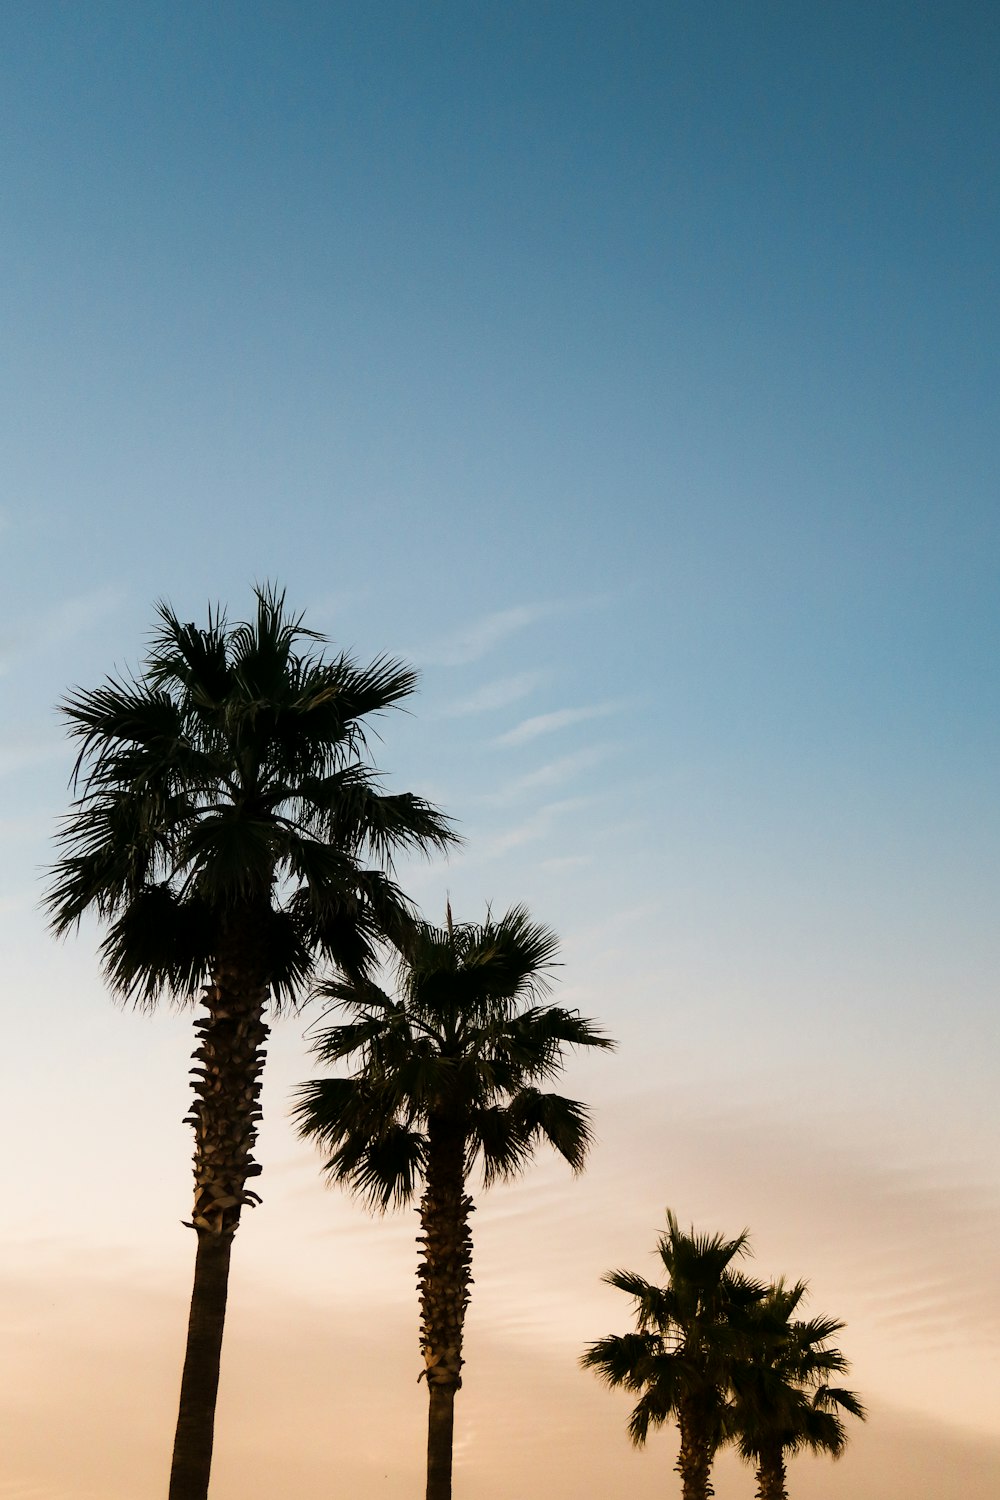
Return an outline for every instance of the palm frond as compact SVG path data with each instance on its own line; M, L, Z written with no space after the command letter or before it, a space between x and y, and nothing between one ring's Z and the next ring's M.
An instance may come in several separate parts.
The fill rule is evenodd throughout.
M124 747L164 748L175 744L184 734L183 710L166 692L151 690L142 682L111 678L96 690L74 689L58 706L68 722L70 734L82 743L71 777L75 786L82 780L116 780L114 772Z
M641 1330L651 1329L660 1334L668 1333L674 1319L676 1299L670 1287L665 1288L650 1282L639 1274L623 1269L615 1269L605 1274L602 1279L608 1284L632 1297L636 1304L635 1313L637 1325Z
M623 1335L611 1335L590 1343L580 1357L581 1366L595 1371L608 1387L640 1392L649 1381L654 1371L656 1358L662 1351L661 1341L654 1335L646 1332L630 1332Z
M44 900L58 935L73 928L87 909L95 909L102 920L109 920L126 902L169 871L175 837L163 821L178 809L176 803L136 796L127 791L118 795L101 793L79 799L57 833L62 855L51 869L52 879Z
M676 1413L676 1398L670 1391L665 1381L661 1370L646 1388L630 1415L628 1426L629 1437L635 1448L644 1446L651 1428L662 1426Z
M325 1028L315 1038L312 1049L318 1060L329 1065L333 1065L356 1054L365 1054L372 1045L382 1039L387 1019L385 1014L372 1013L357 1020ZM392 1003L386 998L387 1009L392 1007Z
M277 1014L287 1008L296 1008L300 1005L314 975L317 959L316 946L303 931L293 914L286 909L272 908L266 920L266 938L267 978L273 1011Z
M384 1104L377 1091L372 1089L366 1080L351 1078L333 1077L309 1081L295 1089L292 1116L301 1137L314 1139L328 1150L339 1148L345 1141L353 1140L363 1146L379 1127L387 1123Z
M576 1174L581 1172L592 1140L592 1131L589 1110L580 1102L552 1092L543 1092L531 1087L524 1087L517 1092L507 1108L517 1128L531 1143L544 1140L566 1160Z
M759 1302L745 1324L743 1345L735 1365L732 1403L727 1415L727 1432L747 1462L758 1463L806 1448L838 1457L846 1445L848 1435L841 1414L864 1417L864 1408L854 1393L827 1385L827 1376L844 1371L849 1366L842 1352L827 1341L844 1327L842 1321L827 1317L799 1320L792 1319L807 1288L800 1281L790 1288L778 1281Z
M168 697L175 705L182 721L181 738L206 750L209 746L221 748L225 739L225 706L232 701L235 685L228 657L228 626L222 609L209 607L207 627L201 628L192 623L183 623L164 600L157 605L158 624L147 657L141 686Z
M814 1406L818 1409L831 1411L842 1410L863 1421L867 1419L868 1410L854 1391L838 1387L820 1386L813 1395Z
M796 1306L804 1288L768 1288L732 1266L748 1250L747 1232L733 1238L682 1230L674 1212L667 1210L667 1232L659 1237L657 1249L668 1280L661 1286L634 1272L617 1268L603 1279L632 1298L636 1334L610 1338L590 1347L585 1361L608 1381L642 1393L630 1417L629 1432L633 1443L643 1444L651 1427L674 1418L682 1428L682 1441L694 1442L709 1456L724 1440L744 1441L732 1415L738 1400L745 1409L759 1398L760 1385L749 1378L755 1337L774 1341L762 1313L770 1292L772 1308L780 1302L785 1314Z
M480 1159L486 1186L524 1170L539 1143L546 1140L579 1172L591 1139L588 1112L578 1101L537 1090L534 1081L558 1070L562 1045L609 1047L612 1043L590 1022L558 1007L524 1006L536 993L543 977L533 971L550 964L557 947L554 935L530 919L523 908L515 908L499 921L439 927L413 920L397 945L396 998L377 987L368 975L337 977L317 985L316 998L332 1001L346 1018L323 1029L312 1045L315 1055L328 1064L348 1063L353 1069L349 1080L371 1106L375 1100L387 1118L427 1134L433 1119L446 1120L465 1140L467 1171ZM346 1182L368 1149L368 1138L381 1133L368 1117L353 1142L338 1138L337 1171Z
M78 752L73 781L79 795L63 825L46 901L54 930L65 934L88 910L115 926L104 951L111 984L149 1000L177 983L186 994L199 965L161 961L133 920L151 887L168 889L181 905L193 897L223 924L237 907L261 909L265 900L283 914L272 934L276 946L268 978L276 1002L292 1002L311 978L314 957L322 956L356 978L373 970L382 941L406 941L416 920L410 904L383 869L368 869L361 857L386 865L395 849L440 849L455 840L449 821L421 797L381 794L375 769L364 755L363 715L394 706L416 686L413 672L383 657L363 668L343 654L325 661L318 649L323 637L307 629L273 584L256 589L256 610L249 620L231 626L221 608L209 609L206 627L184 622L166 602L157 606L157 623L141 672L109 678L95 690L73 689L61 707ZM341 777L339 800L329 778Z
M379 1211L405 1206L413 1200L426 1163L427 1149L426 1138L419 1132L394 1122L371 1140L366 1151L348 1177L341 1177L354 1193Z
M356 723L367 716L380 713L400 703L415 691L419 676L414 669L385 655L375 658L366 668L360 668L352 658L344 654L330 665L329 686L332 701L336 703L337 713L345 724Z
M425 1135L394 1115L377 1089L372 1089L365 1079L325 1078L299 1086L292 1114L300 1135L314 1140L331 1152L322 1169L333 1180L382 1211L408 1202L412 1198L427 1155Z
M210 907L194 895L181 900L166 884L147 886L124 906L119 916L111 924L99 950L111 989L121 998L145 1005L153 1005L162 995L193 999L209 977L215 941L215 920Z

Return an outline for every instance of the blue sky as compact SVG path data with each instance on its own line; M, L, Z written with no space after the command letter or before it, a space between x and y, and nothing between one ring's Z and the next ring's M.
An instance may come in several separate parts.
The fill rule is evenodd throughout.
M997 682L998 12L990 5L396 4L44 4L10 3L0 18L1 551L3 566L0 915L10 987L26 1000L12 1024L18 1108L30 1111L42 1060L105 1190L108 1152L144 1182L141 1213L97 1214L87 1175L53 1199L62 1127L39 1125L37 1157L16 1165L33 1245L56 1245L67 1270L108 1239L141 1278L175 1254L181 1287L188 1247L166 1239L186 1204L185 1019L116 1017L100 991L92 934L55 949L34 906L70 761L51 707L65 691L139 659L159 596L193 619L220 599L239 617L255 580L273 579L339 647L406 656L423 674L412 715L386 722L378 757L394 781L436 797L459 820L468 844L449 864L403 872L432 915L450 891L459 916L524 900L565 937L564 993L622 1039L618 1060L573 1074L595 1100L605 1156L577 1189L594 1253L568 1247L527 1186L495 1220L505 1255L520 1221L556 1264L578 1265L581 1309L607 1263L642 1263L665 1205L733 1232L749 1221L778 1270L814 1277L833 1314L850 1315L860 1387L901 1414L942 1415L939 1446L1000 1440L980 1397L1000 1326L985 1284L1000 1214L989 1142L996 1134ZM307 1068L293 1022L272 1067L272 1223L240 1232L248 1283L276 1296L285 1212L306 1238L332 1206L283 1122L283 1090ZM486 1343L527 1293L513 1275L480 1314ZM867 1500L893 1444L876 1436L852 1492ZM995 1447L956 1491L985 1500L1000 1469ZM122 1080L142 1123L123 1144L110 1099ZM488 1461L470 1447L470 1500L489 1500ZM605 1330L564 1317L566 1349ZM947 1290L956 1254L977 1309ZM303 1500L323 1475L320 1453L304 1456ZM956 1250L932 1224L939 1215L967 1226ZM875 1236L879 1274L865 1280L865 1236ZM95 1457L94 1493L119 1495ZM23 1479L58 1495L56 1470ZM922 1330L900 1353L897 1320Z

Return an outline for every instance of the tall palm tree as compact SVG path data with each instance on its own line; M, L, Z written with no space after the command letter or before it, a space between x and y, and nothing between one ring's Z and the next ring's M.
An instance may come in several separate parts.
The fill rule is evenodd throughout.
M472 1243L469 1220L473 1205L466 1186L474 1163L480 1162L485 1185L515 1176L527 1165L537 1142L547 1141L579 1172L591 1138L585 1106L536 1086L561 1071L563 1047L611 1047L612 1043L578 1013L540 1002L558 946L554 933L532 922L523 907L481 924L452 924L450 909L445 929L422 924L397 961L396 999L371 982L334 982L322 990L349 1018L320 1034L314 1050L324 1063L356 1060L351 1076L319 1079L300 1087L295 1113L301 1132L330 1152L324 1171L379 1210L411 1201L420 1182L420 1343L429 1391L426 1500L450 1500L455 1396L462 1383L464 1319L469 1296Z
M666 1287L652 1283L636 1273L617 1269L603 1279L634 1299L636 1331L609 1336L590 1344L580 1359L583 1367L595 1370L608 1386L640 1393L629 1422L630 1439L637 1446L644 1445L650 1429L673 1419L678 1425L681 1442L676 1468L681 1478L683 1500L705 1500L714 1493L710 1479L712 1460L725 1435L725 1414L733 1367L751 1309L765 1296L765 1287L732 1267L748 1250L747 1232L732 1239L682 1231L673 1211L667 1210L667 1231L659 1237L657 1250L667 1276Z
M243 1206L260 1201L246 1184L262 1170L253 1158L268 1007L296 1001L321 958L358 977L366 971L382 934L400 935L413 920L406 902L386 872L395 850L448 845L453 836L442 814L416 796L383 794L366 748L364 721L413 692L414 673L384 657L363 668L343 654L327 661L316 649L317 637L286 611L282 593L258 588L254 619L231 626L220 611L210 612L206 628L183 623L165 603L141 673L109 679L94 691L75 690L60 706L80 747L74 774L76 798L64 826L48 900L54 930L63 935L91 911L108 926L101 948L105 976L116 995L150 1005L162 996L193 1000L199 993L206 1012L197 1029L193 1091L196 1263L169 1493L171 1500L204 1500L208 1488L231 1247Z
M758 1500L787 1500L785 1456L806 1449L839 1457L846 1447L847 1435L843 1413L864 1419L865 1409L854 1392L829 1384L830 1377L845 1373L850 1366L843 1353L829 1342L845 1325L840 1321L822 1316L805 1321L793 1317L806 1293L806 1284L800 1281L790 1286L779 1280L753 1311L751 1332L745 1354L735 1368L734 1394L727 1420L730 1433L742 1457L756 1469Z

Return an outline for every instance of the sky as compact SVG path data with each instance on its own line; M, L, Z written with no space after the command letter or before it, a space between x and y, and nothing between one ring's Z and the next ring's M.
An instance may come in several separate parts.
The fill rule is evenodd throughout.
M665 1207L706 1232L751 1230L755 1274L809 1279L812 1311L845 1319L841 1342L871 1416L839 1463L798 1458L791 1477L800 1500L989 1500L1000 1488L997 1126L998 774L998 10L985 3L679 5L638 0L372 0L368 3L10 0L0 16L0 557L0 911L7 1064L0 1500L152 1500L165 1486L193 1255L186 1095L191 1013L116 1010L98 972L96 927L56 945L38 907L73 760L55 706L68 690L141 663L159 598L198 622L217 601L244 618L255 582L274 581L309 624L364 662L386 652L419 668L419 694L380 725L375 755L390 787L419 791L453 815L466 842L450 859L401 864L399 878L429 917L474 920L521 902L562 937L557 999L601 1021L618 1052L570 1062L565 1087L592 1105L598 1145L580 1179L544 1156L521 1182L477 1198L475 1283L457 1422L456 1499L659 1497L674 1486L672 1435L629 1449L621 1400L575 1365L587 1341L628 1327L628 1303L600 1279L614 1265L651 1272ZM276 1023L266 1072L260 1208L246 1218L236 1243L213 1484L215 1500L360 1493L396 1500L420 1491L426 1399L418 1375L413 1214L378 1220L321 1184L317 1158L286 1118L291 1088L312 1074L306 1013ZM751 1495L753 1478L727 1455L717 1465L718 1500Z

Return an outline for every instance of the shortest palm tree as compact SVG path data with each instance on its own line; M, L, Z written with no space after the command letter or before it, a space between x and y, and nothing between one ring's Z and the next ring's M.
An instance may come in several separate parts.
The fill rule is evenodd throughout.
M481 925L452 923L450 909L445 929L421 924L398 961L398 999L369 982L332 982L321 991L350 1017L319 1036L314 1051L327 1064L357 1058L353 1074L302 1084L295 1111L301 1134L316 1139L330 1154L324 1170L379 1210L411 1201L421 1178L420 1340L429 1394L426 1500L451 1500L454 1397L461 1384L464 1319L470 1293L472 1246L467 1178L478 1160L486 1184L516 1176L527 1164L537 1143L546 1139L576 1172L582 1169L591 1135L585 1106L536 1086L561 1071L563 1047L612 1047L591 1021L556 1006L540 1003L557 950L557 938L520 908Z
M674 1214L667 1210L667 1232L660 1236L657 1249L669 1281L663 1288L634 1273L616 1269L603 1279L635 1300L636 1332L606 1337L590 1345L581 1358L583 1367L594 1369L607 1385L640 1394L629 1421L629 1434L636 1447L644 1444L650 1429L676 1420L680 1435L680 1451L676 1467L682 1483L683 1500L705 1500L714 1493L709 1479L715 1451L725 1439L725 1413L731 1386L733 1364L743 1346L749 1316L767 1289L732 1267L748 1250L747 1232L732 1239L682 1231Z
M735 1365L733 1400L728 1415L729 1432L744 1460L756 1468L758 1500L787 1500L785 1456L806 1449L839 1457L846 1447L847 1434L841 1413L865 1419L865 1409L854 1392L828 1384L829 1378L843 1373L850 1367L842 1352L828 1342L845 1324L822 1316L805 1322L792 1318L807 1290L804 1281L790 1286L779 1280L754 1310L745 1358Z

